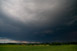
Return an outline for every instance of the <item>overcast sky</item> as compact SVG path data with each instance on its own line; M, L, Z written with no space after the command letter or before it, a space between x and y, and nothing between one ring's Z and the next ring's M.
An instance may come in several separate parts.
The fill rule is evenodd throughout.
M60 41L77 41L77 5L76 7L77 0L0 0L0 37L1 37L0 39L5 39L3 38L8 39L14 40L17 41L15 40L20 41L24 41L39 42L45 42Z

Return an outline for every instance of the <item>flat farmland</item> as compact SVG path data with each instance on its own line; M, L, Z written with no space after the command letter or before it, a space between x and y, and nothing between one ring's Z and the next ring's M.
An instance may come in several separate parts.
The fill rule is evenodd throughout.
M31 44L31 46L25 45L0 45L0 51L77 51L77 45L53 45L49 46L39 45L32 46Z

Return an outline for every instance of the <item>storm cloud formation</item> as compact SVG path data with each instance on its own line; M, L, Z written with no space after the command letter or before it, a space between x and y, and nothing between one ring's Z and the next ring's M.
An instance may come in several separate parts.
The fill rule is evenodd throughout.
M77 41L77 23L76 25L77 19L77 7L76 5L77 1L75 0L0 0L0 37L4 37L15 40L26 41L33 41L44 42L59 41Z

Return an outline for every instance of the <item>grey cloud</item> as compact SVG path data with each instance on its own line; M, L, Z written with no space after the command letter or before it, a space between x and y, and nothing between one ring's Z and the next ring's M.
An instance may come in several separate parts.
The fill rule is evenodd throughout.
M11 1L7 0L2 2L3 3L2 6L2 10L3 10L5 14L9 15L9 17L11 17L17 20L17 19L24 22L26 24L35 24L32 26L36 25L35 26L39 25L38 26L42 25L40 26L45 25L50 22L56 23L54 22L57 20L54 20L58 18L57 17L59 18L60 16L57 16L61 14L59 13L65 12L65 8L68 8L70 5L68 3L66 7L66 3L70 2L69 1L63 2L65 0L57 0L59 1L55 0L50 0L46 1L46 0L43 1L45 2L41 2L44 0L40 0L39 1L35 0L28 0L30 1L26 0L27 1L23 2L25 0L20 1L22 0L14 0L16 1L12 0L14 1L10 0ZM49 20L50 19L52 20Z
M0 36L9 38L17 40L21 40L22 42L22 40L33 41L51 41L51 40L53 41L57 39L62 40L59 38L61 38L60 36L66 35L68 39L68 35L67 35L63 33L62 32L62 31L66 33L67 32L72 31L72 29L74 29L73 32L75 29L74 30L75 26L76 26L75 23L77 20L76 15L77 17L77 13L76 0L67 0L69 1L65 0L1 0L0 7ZM58 26L59 30L55 30ZM72 28L71 27L72 24L74 28ZM67 26L70 25L70 28ZM47 31L50 30L52 31ZM68 30L70 31L67 31ZM62 34L64 35L61 35Z

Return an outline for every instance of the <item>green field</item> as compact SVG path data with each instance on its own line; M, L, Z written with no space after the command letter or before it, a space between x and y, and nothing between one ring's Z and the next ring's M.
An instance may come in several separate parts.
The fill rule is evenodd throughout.
M0 51L77 51L77 45L57 45L45 46L39 46L35 45L37 46L32 46L20 45L0 45Z

